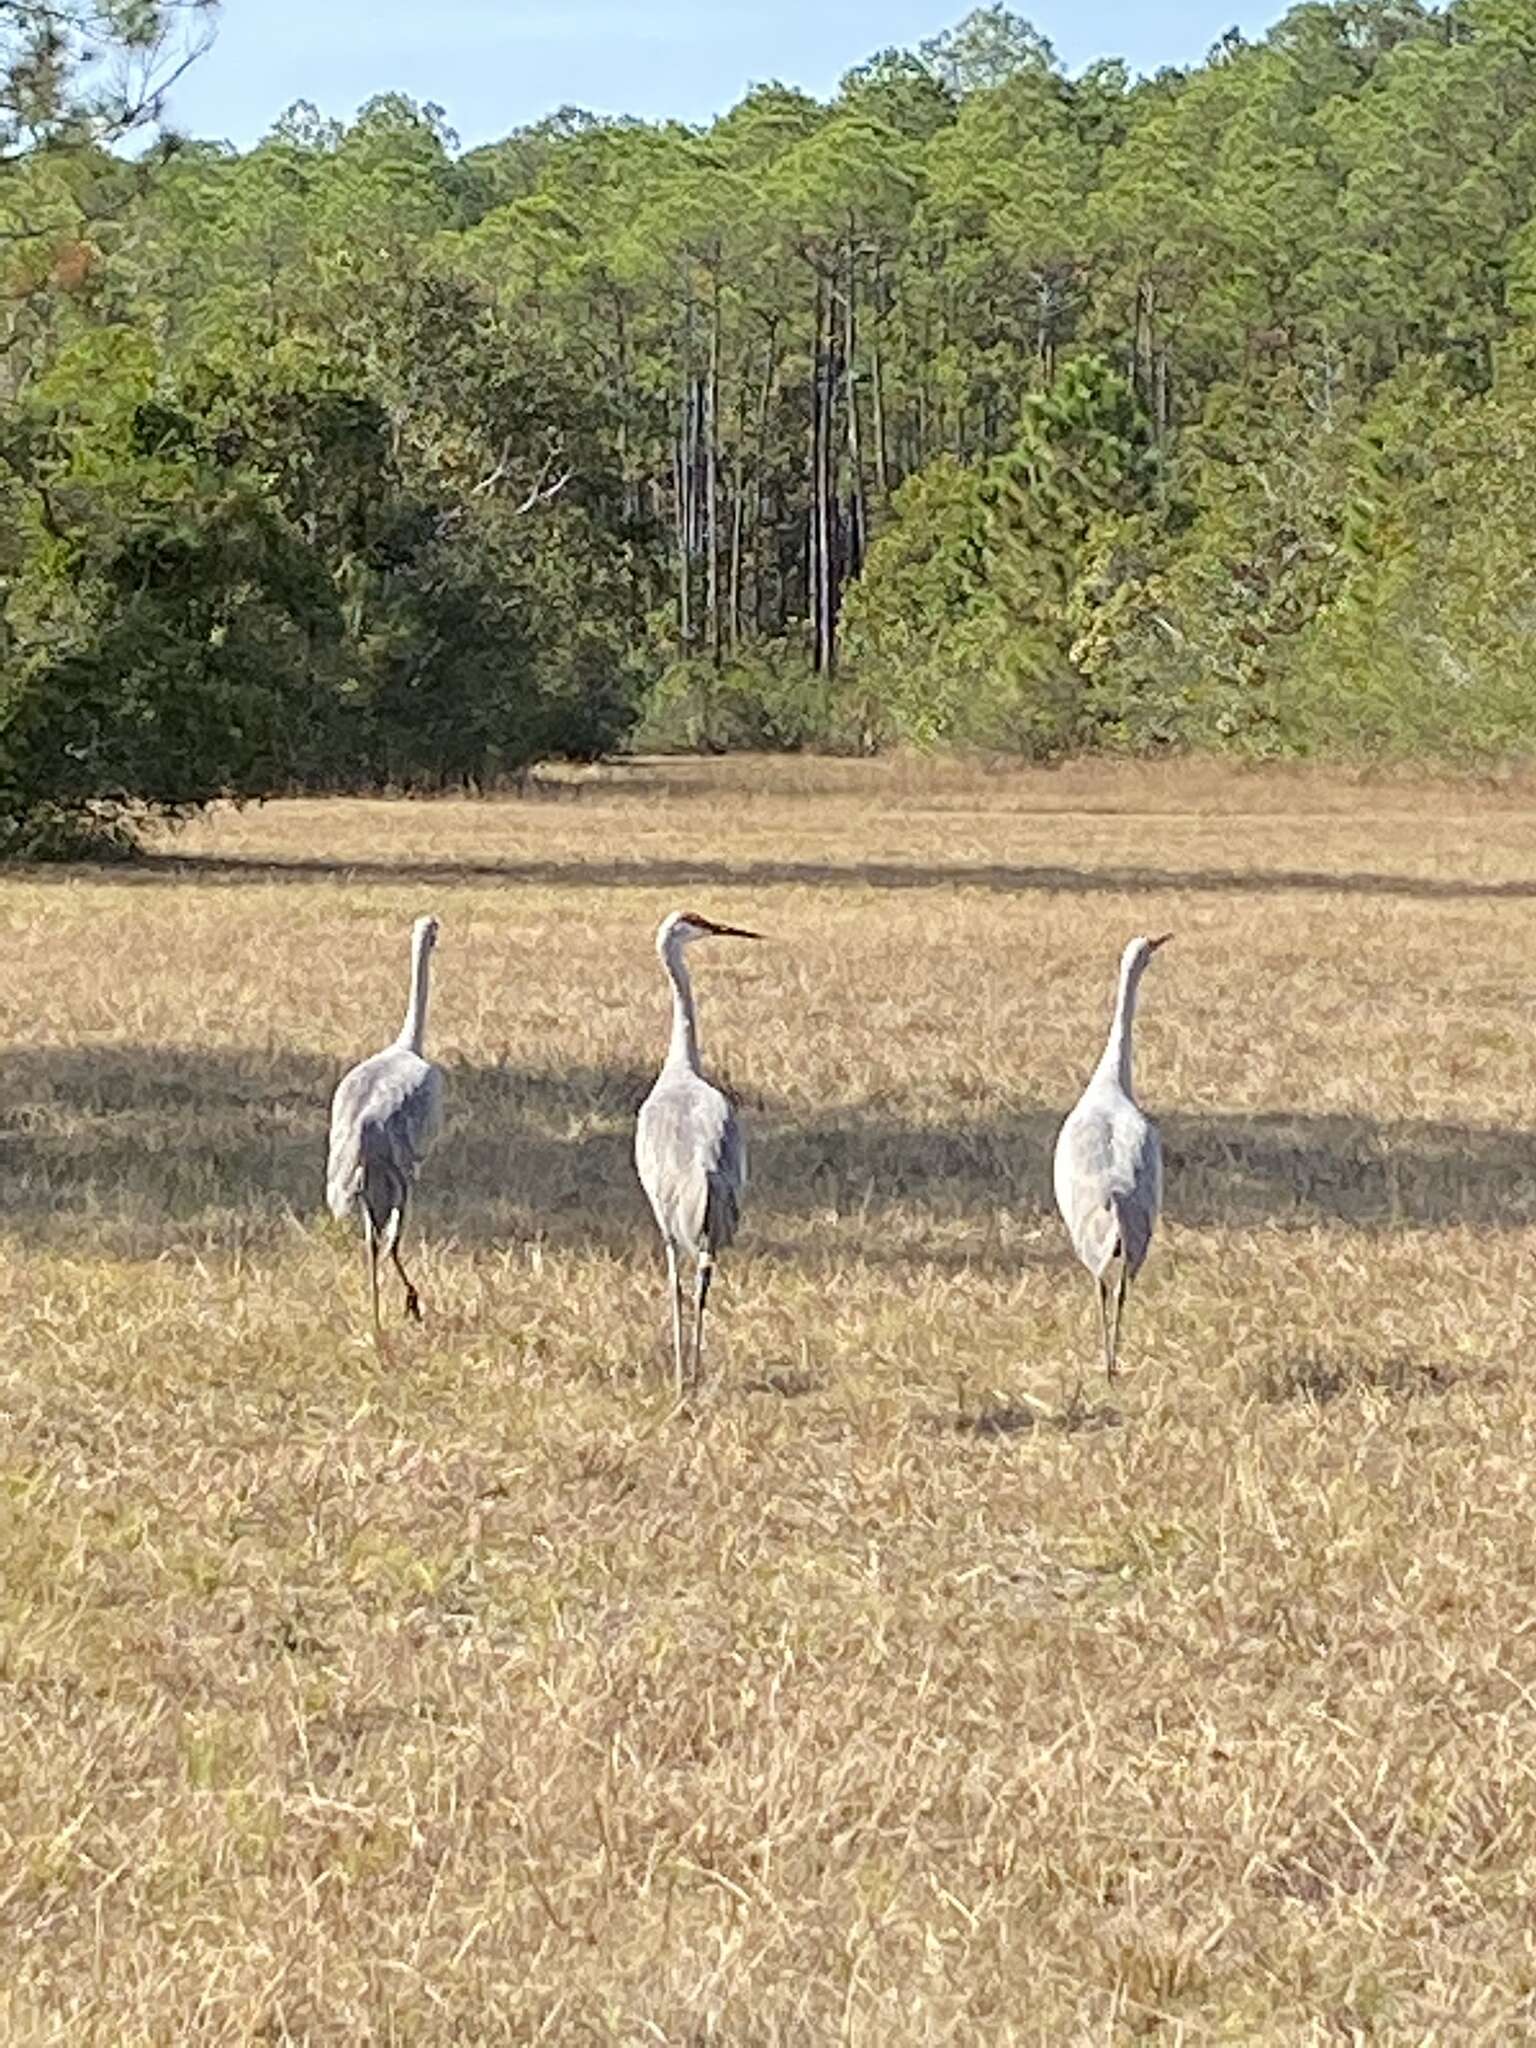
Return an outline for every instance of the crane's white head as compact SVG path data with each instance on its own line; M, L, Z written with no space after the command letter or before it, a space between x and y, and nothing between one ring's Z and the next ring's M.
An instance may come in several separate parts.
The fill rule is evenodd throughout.
M412 939L413 951L430 952L436 945L439 934L439 921L435 915L426 915L415 919L412 930Z
M670 914L662 920L656 935L657 951L665 956L671 950L685 946L700 938L708 936L730 936L757 940L761 935L746 929L722 924L696 913L679 911Z
M1140 974L1155 953L1173 937L1173 933L1165 933L1155 937L1140 935L1132 938L1124 949L1121 962L1122 974Z

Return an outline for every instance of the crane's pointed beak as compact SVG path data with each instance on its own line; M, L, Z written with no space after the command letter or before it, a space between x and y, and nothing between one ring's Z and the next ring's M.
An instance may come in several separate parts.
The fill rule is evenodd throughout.
M763 935L744 928L734 927L694 916L690 919L704 932L710 935L731 936L753 939L760 939Z
M1150 938L1148 942L1149 950L1154 952L1168 943L1176 935L1170 931L1159 936Z

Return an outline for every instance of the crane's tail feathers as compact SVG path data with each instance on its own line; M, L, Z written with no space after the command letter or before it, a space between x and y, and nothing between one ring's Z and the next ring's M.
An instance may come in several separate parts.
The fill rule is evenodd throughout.
M389 1256L400 1236L410 1193L410 1181L392 1160L368 1155L365 1149L357 1176L353 1201L361 1203L368 1212L379 1241L380 1256Z
M326 1184L327 1204L333 1216L342 1222L350 1218L356 1205L364 1194L370 1166L365 1128L342 1121L333 1125L327 1163Z
M327 1205L332 1215L339 1221L347 1220L363 1193L363 1165L360 1151L331 1161L327 1177L326 1192Z
M391 1249L410 1197L413 1168L397 1154L386 1129L367 1119L355 1126L333 1129L326 1179L327 1203L333 1215L344 1221L360 1202L366 1207L385 1253Z
M1106 1269L1117 1261L1122 1261L1126 1258L1127 1235L1125 1210L1118 1196L1111 1194L1106 1200L1106 1206L1110 1213L1113 1230L1113 1239L1106 1263Z
M1113 1248L1103 1270L1107 1272L1111 1262L1118 1262L1126 1278L1134 1278L1140 1271L1147 1257L1153 1232L1154 1219L1143 1204L1117 1195L1109 1197L1114 1235Z
M1079 1255L1092 1274L1102 1283L1110 1282L1117 1267L1126 1257L1127 1239L1127 1220L1117 1196L1111 1193L1104 1196L1095 1210L1084 1220L1080 1235L1076 1240Z

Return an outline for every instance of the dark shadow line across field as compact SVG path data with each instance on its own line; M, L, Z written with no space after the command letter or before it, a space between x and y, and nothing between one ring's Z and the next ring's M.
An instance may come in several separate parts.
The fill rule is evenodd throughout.
M292 1217L319 1216L331 1066L308 1055L145 1046L11 1051L0 1069L0 1228L26 1238L81 1244L106 1233L150 1253L213 1229L248 1243L290 1228ZM818 1268L840 1262L1002 1268L1064 1257L1051 1213L1049 1161L1060 1112L1055 1106L1003 1105L988 1118L932 1126L871 1107L802 1112L790 1104L747 1105L753 1167L744 1242ZM1536 1224L1536 1130L1336 1115L1210 1112L1164 1116L1169 1219L1194 1228L1345 1226L1368 1231L1473 1224L1495 1230ZM423 1188L422 1222L468 1247L537 1238L551 1247L627 1250L649 1243L650 1223L630 1163L632 1116L651 1078L641 1070L581 1067L557 1073L492 1066L448 1069L449 1123Z
M336 879L356 884L443 886L506 885L559 888L664 890L793 886L888 890L958 889L1000 894L1116 894L1158 891L1203 894L1307 893L1380 896L1422 901L1536 900L1536 878L1483 879L1403 875L1366 871L1227 869L1192 870L1157 867L873 862L843 864L790 860L729 861L678 859L570 861L543 860L275 859L209 854L154 854L132 862L87 870L95 880L131 887L205 881L224 885L310 883ZM40 882L81 877L81 868L36 866L9 871Z

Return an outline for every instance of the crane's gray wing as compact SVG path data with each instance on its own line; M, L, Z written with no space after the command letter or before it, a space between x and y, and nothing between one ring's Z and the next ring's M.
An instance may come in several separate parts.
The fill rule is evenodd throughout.
M413 1172L423 1164L440 1134L442 1122L443 1083L441 1069L422 1060L422 1071L413 1084L402 1087L399 1101L388 1117L391 1147L397 1158L410 1158Z
M674 1245L697 1254L717 1252L734 1239L746 1177L745 1136L740 1120L726 1096L699 1077L663 1075L640 1109L636 1127L635 1156L637 1170L663 1236Z
M1132 1277L1145 1261L1160 1211L1162 1188L1161 1144L1155 1126L1125 1097L1099 1103L1086 1096L1061 1127L1054 1158L1055 1195L1079 1259L1098 1277L1115 1257L1123 1257Z
M732 1243L739 1224L741 1200L746 1184L746 1146L743 1126L733 1106L727 1100L725 1121L721 1127L716 1155L708 1174L709 1192L704 1231L712 1251Z
M430 1150L441 1126L442 1080L440 1070L405 1048L390 1048L353 1067L344 1077L333 1094L326 1196L333 1214L344 1218L359 1198L364 1199L375 1223L382 1228L389 1216L402 1210L420 1166Z
M1162 1193L1162 1168L1160 1139L1155 1126L1142 1118L1142 1129L1133 1148L1126 1152L1122 1176L1125 1186L1117 1188L1114 1195L1121 1249L1129 1275L1134 1278L1145 1262L1160 1212Z

